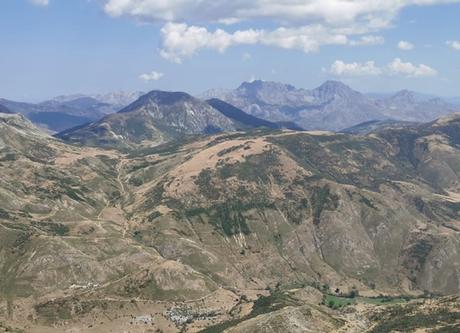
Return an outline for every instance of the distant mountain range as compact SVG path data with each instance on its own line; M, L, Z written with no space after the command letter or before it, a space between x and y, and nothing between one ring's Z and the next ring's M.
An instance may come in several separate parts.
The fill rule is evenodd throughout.
M119 92L103 95L78 95L60 96L53 99L39 103L30 103L18 102L4 99L0 99L0 104L6 107L13 112L23 114L30 120L37 125L51 132L59 132L83 124L98 120L104 116L118 111L135 100L140 97L143 93L138 92L132 93Z
M269 128L278 128L340 131L364 123L379 121L428 122L445 115L460 111L460 98L441 98L405 90L392 94L363 94L338 81L328 81L314 89L304 89L281 83L257 80L252 82L244 82L236 90L220 89L211 89L200 96L202 111L196 98L194 112L207 112L209 105L230 119L234 116L243 117L250 127L256 124ZM117 112L138 100L145 101L143 92L114 92L116 93L93 95L76 95L60 96L45 102L34 104L0 99L0 104L14 112L23 114L35 124L53 133L65 131L75 127L99 121L106 116ZM242 128L237 120L232 126ZM171 127L178 127L173 122ZM250 119L251 115L258 120ZM164 104L160 100L158 105Z
M144 92L136 91L132 92L122 91L113 92L104 94L96 94L86 95L82 94L68 95L63 95L53 98L53 101L64 103L74 101L83 98L90 98L97 101L101 103L108 104L116 108L119 110L133 102L146 93Z
M308 130L341 130L364 122L390 119L399 121L420 122L427 122L444 115L460 111L460 106L455 103L455 99L446 100L405 90L389 96L376 94L367 95L354 90L339 81L328 81L319 87L311 90L295 88L293 85L257 80L252 82L246 82L234 90L219 90L215 89L205 92L201 97L206 98L219 98L255 116L271 121L291 121Z

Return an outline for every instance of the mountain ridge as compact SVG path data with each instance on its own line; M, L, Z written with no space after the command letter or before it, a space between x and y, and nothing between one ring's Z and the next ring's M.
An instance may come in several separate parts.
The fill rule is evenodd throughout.
M294 122L304 128L312 130L331 130L336 131L345 129L367 121L393 119L399 121L417 121L426 122L447 114L458 111L460 108L442 99L405 90L379 97L369 96L354 90L340 81L327 81L315 89L298 89L291 85L275 82L257 80L250 82L245 82L234 90L211 90L201 95L208 98L217 97L243 110L252 115L271 121L289 121Z

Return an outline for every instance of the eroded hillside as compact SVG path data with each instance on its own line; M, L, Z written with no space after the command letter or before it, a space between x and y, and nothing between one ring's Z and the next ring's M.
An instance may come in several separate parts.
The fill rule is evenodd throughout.
M33 332L59 332L66 328L89 332L161 330L165 332L196 331L226 323L214 331L257 332L253 325L262 325L260 332L271 332L272 322L292 324L287 318L297 318L299 325L313 318L318 331L352 332L344 329L358 324L356 331L391 332L377 327L381 321L372 314L378 310L391 314L392 308L355 304L342 308L329 309L326 297L345 298L358 293L366 300L379 300L380 295L414 297L458 294L460 289L460 190L459 117L455 116L416 128L389 129L361 136L325 132L259 131L216 135L206 138L190 138L156 147L125 151L70 146L37 131L23 119L4 115L0 135L0 269L1 325ZM458 325L458 299L449 298L449 317L438 326L425 326L431 329ZM443 304L443 300L425 300L429 303L403 303L401 307L423 313L426 304ZM346 312L352 308L358 311L353 315Z

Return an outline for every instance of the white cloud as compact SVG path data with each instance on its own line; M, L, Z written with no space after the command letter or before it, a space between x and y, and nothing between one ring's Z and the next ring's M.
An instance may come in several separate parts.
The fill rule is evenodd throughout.
M276 0L236 0L232 1L222 0L105 0L105 11L112 16L130 16L146 20L161 21L178 21L192 23L219 22L229 24L244 20L267 19L282 22L296 22L303 25L314 20L318 20L334 24L341 24L345 22L364 21L370 24L376 24L389 23L405 7L413 5L430 5L460 2L459 0L331 0L286 0L282 1Z
M428 77L435 76L439 73L434 69L424 64L416 65L409 62L403 62L401 59L397 58L387 66L391 74L397 74L406 76L411 77Z
M400 41L398 44L398 48L405 51L413 50L415 46L411 43L407 41Z
M450 46L452 48L456 50L460 50L460 41L447 41L446 44Z
M177 63L181 63L183 58L191 56L201 49L211 49L219 52L223 52L228 48L235 45L250 44L248 45L259 44L269 46L274 46L287 49L294 49L301 50L307 53L317 51L321 45L343 45L347 44L348 40L346 35L333 31L329 31L320 25L314 25L296 28L286 28L282 27L272 31L260 30L240 30L230 33L218 28L213 32L208 31L205 27L189 26L185 24L172 23L168 23L161 29L162 41L161 55L166 59L173 61Z
M161 79L164 75L164 74L159 72L153 71L152 72L143 74L140 75L139 78L140 79L147 82L152 81L157 81Z
M359 76L378 75L382 74L382 70L376 66L374 61L370 61L363 63L354 62L352 63L346 63L340 60L336 60L331 66L329 72L334 75L339 76Z
M165 58L180 63L184 57L190 56L202 49L211 49L223 52L231 46L245 44L258 44L290 49L297 49L306 52L317 51L322 45L376 45L384 42L382 37L376 35L379 31L391 27L401 10L409 6L423 6L452 3L460 3L460 0L282 0L232 0L101 0L105 4L104 9L107 14L116 17L127 16L143 21L163 22L161 55ZM270 31L252 28L239 31L232 30L228 26L238 22L246 22L251 28L251 23L269 22L271 26L277 27ZM225 26L210 31L209 24Z
M257 42L263 32L254 30L237 31L231 34L219 29L214 32L209 32L205 27L189 26L185 24L171 23L167 23L161 30L163 40L162 44L161 55L166 59L173 61L177 63L181 63L183 57L194 55L200 49L213 49L223 53L229 46L239 44L253 44Z
M384 39L382 36L368 35L364 35L366 36L361 36L359 39L350 41L350 45L355 46L374 45L379 45L384 44Z
M400 59L396 58L385 67L380 67L376 65L374 61L368 61L364 63L355 62L351 63L345 63L344 61L340 60L335 61L329 68L324 70L326 72L336 76L365 76L388 75L399 75L407 77L418 77L416 78L435 76L439 73L434 69L424 64L416 65L409 62L404 62Z
M49 0L30 0L31 3L35 5L41 6L45 6L49 5Z

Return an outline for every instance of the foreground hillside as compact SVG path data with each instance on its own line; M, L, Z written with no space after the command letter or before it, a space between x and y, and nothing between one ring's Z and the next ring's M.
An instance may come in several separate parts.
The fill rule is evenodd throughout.
M255 130L197 138L191 137L153 148L132 148L122 153L116 150L72 146L39 132L21 116L4 114L0 118L0 285L0 331L14 328L35 332L59 332L68 329L84 332L128 331L133 332L193 332L208 328L208 332L308 332L307 327L313 332L372 332L413 331L424 328L431 332L455 332L460 320L458 298L451 296L460 292L460 116L454 115L423 126L388 128L364 136L318 132L273 131ZM405 301L427 296L424 300Z

